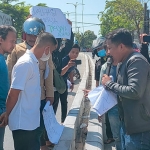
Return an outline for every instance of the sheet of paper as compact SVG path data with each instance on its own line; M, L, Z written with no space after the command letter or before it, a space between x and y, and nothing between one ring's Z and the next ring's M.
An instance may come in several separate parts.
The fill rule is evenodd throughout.
M70 39L71 33L71 25L70 25L65 17L65 16L61 10L57 8L44 7L40 6L32 6L34 7L30 8L30 14L34 17L40 18L44 23L46 27L46 31L54 35L56 39L57 38L63 38Z
M99 86L98 87L94 89L89 92L88 97L90 100L92 105L94 105L99 96L102 92L104 89L105 88L101 85Z
M108 111L110 109L117 104L117 99L116 94L115 94L112 92L107 90L102 86L100 86L96 88L89 93L88 97L90 100L93 106L93 109L96 110L97 114L101 116L102 115Z
M45 106L43 112L43 117L45 126L49 140L54 144L58 144L60 138L62 134L64 127L65 126L60 125L57 121L55 117L54 110L53 112L53 107L51 106L49 101L48 101Z

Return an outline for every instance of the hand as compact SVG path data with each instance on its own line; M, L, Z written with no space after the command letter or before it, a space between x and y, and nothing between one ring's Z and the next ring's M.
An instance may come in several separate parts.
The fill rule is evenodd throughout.
M73 83L70 87L71 91L72 92L74 88L74 84Z
M84 89L83 92L84 92L84 96L87 97L90 91L91 90Z
M102 85L106 86L104 85L109 81L111 81L111 79L108 75L104 74L102 78Z
M0 127L6 127L4 126L8 125L8 116L6 112L4 112L0 117L0 123L1 121Z
M73 66L75 66L75 61L74 63L71 59L68 63L67 67L68 65L68 69L69 68Z
M143 42L143 36L147 36L147 34L143 33L145 34L141 34L140 37L141 44L142 43L147 44L147 42Z
M52 105L54 101L54 97L48 97L47 96L46 101L50 101L50 105Z
M67 18L68 23L72 26L72 22L68 19Z
M103 114L102 116L98 116L98 120L101 124L102 120Z

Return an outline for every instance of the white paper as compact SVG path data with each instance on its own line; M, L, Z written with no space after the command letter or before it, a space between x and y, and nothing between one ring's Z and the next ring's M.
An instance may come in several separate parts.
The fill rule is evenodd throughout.
M101 116L102 115L108 111L110 109L117 104L117 99L116 94L113 93L113 92L106 90L102 85L98 87L91 91L88 95L89 101L90 99L92 106L93 104L93 109L96 110L97 114Z
M71 26L68 22L63 13L60 9L56 8L45 7L39 6L32 6L34 7L30 8L30 14L34 17L40 18L45 24L46 28L46 31L54 35L56 39L57 38L63 38L70 39L71 33Z
M45 106L43 112L43 117L45 126L49 140L54 144L58 144L60 138L62 134L64 127L64 126L59 124L56 119L55 116L53 109L53 107L51 106L49 101L48 101Z

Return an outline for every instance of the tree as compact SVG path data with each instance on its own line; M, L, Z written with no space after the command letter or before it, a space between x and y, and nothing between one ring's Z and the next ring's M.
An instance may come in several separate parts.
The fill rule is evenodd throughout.
M19 0L0 0L0 2L8 4L12 2L17 2Z
M142 29L144 17L144 10L142 5L139 1L135 0L127 0L129 1L123 0L115 0L111 1L107 1L105 8L106 12L102 14L101 18L100 19L102 25L101 26L101 30L100 30L102 35L104 36L108 34L111 31L118 28L126 28L131 31L131 33L137 32L138 36L140 35L140 30Z
M93 31L88 30L84 32L84 35L83 33L79 33L79 32L75 34L75 37L81 47L83 48L87 47L85 48L91 48L93 41L93 40L97 38L97 37L94 33Z
M47 4L43 3L40 3L35 6L40 6L47 7Z
M32 5L27 5L26 7L25 2L20 2L22 3L19 3L15 5L13 5L5 3L0 3L0 10L5 13L11 16L12 17L13 25L17 30L18 36L19 37L21 37L22 31L22 27L24 22L29 14L29 9L31 6Z

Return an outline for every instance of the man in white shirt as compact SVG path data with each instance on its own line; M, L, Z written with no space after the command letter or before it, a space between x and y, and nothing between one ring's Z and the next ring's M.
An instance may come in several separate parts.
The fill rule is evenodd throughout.
M47 61L49 58L52 51L56 49L57 43L57 42L53 35L50 34L46 32L42 32L37 38L35 44L31 50L27 50L25 54L21 57L20 58L15 65L12 72L12 82L9 93L7 98L6 107L6 113L3 114L0 118L2 122L1 126L3 125L7 125L8 122L9 127L12 131L14 142L14 144L15 150L40 150L40 140L37 135L36 129L40 126L40 94L41 96L40 81L39 64L38 59L42 58L40 59Z

